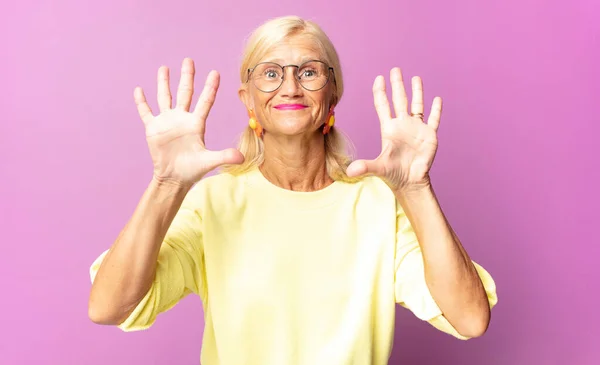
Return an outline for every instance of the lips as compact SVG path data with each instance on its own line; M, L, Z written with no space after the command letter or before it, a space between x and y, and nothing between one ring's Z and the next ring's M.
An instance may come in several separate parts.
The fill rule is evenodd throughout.
M303 109L307 107L306 105L298 104L280 104L278 105L277 105L273 108L280 110L298 110Z

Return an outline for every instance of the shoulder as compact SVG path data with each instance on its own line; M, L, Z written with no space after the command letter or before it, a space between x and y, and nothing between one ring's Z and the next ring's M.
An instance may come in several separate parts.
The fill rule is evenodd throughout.
M346 182L342 183L347 190L345 194L344 194L347 198L355 200L357 204L364 207L366 206L379 207L382 209L395 207L396 199L392 191L386 183L380 178L376 176L366 176L355 182Z
M224 202L239 194L243 194L246 190L248 177L246 173L235 175L219 172L210 176L206 176L192 187L188 192L185 200L194 206L204 205L210 202Z
M194 186L195 189L213 189L218 186L219 188L236 186L237 185L245 180L246 174L234 175L227 173L222 172L218 172L213 175L205 177Z
M361 192L366 193L370 196L378 197L384 199L388 199L395 198L393 193L387 184L380 178L376 176L365 176L357 182L347 184L355 185Z
M220 172L213 175L205 177L193 186L190 191L195 193L211 191L218 190L225 190L235 188L241 186L245 184L247 179L247 173L237 175L233 175L228 173L222 173Z
M380 203L384 202L389 203L387 206L393 207L397 217L405 217L405 212L399 201L397 200L395 195L391 188L381 178L374 176L370 176L361 181L365 187L366 194L364 194L366 198L372 200L376 201Z

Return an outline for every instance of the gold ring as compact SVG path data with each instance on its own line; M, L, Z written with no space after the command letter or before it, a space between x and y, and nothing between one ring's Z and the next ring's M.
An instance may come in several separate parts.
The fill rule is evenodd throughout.
M412 113L409 115L413 116L417 116L422 119L424 118L424 113Z

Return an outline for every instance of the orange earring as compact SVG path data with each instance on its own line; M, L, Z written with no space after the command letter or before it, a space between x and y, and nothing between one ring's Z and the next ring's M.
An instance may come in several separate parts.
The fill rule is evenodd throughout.
M261 138L263 132L263 128L257 120L251 108L248 113L249 118L249 125L252 130L254 130L255 133L258 138Z
M333 126L335 123L335 113L333 109L333 107L331 107L331 108L328 115L327 120L323 129L323 134L326 135Z

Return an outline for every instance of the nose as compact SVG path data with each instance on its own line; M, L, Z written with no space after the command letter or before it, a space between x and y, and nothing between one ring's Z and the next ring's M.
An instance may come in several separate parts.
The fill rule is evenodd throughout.
M297 78L297 71L296 67L286 67L284 70L284 76L282 84L279 90L282 92L282 96L293 97L300 96L302 87L301 87Z

